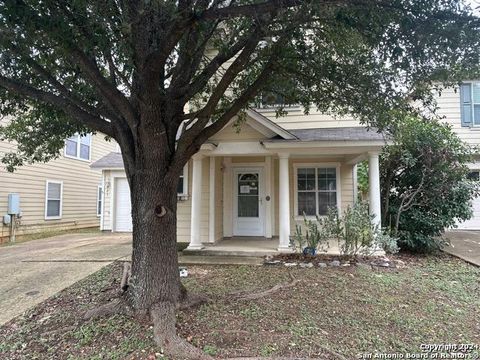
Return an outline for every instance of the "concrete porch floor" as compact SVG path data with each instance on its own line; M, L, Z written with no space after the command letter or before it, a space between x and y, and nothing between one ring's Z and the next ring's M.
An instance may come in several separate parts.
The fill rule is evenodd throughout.
M230 238L225 238L214 244L203 244L204 248L197 250L191 250L187 249L183 250L183 254L188 255L209 255L232 256L255 256L260 257L278 254L279 239L276 237L269 239L262 237L241 237L237 236ZM328 250L325 254L337 255L341 254L337 241L330 241Z

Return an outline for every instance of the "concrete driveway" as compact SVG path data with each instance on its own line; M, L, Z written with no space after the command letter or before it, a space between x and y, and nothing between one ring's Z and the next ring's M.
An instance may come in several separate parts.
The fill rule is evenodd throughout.
M106 234L96 233L94 234L76 234L64 235L7 246L0 247L0 325L1 325L61 290L117 259L131 257L131 234Z
M445 248L444 247L444 251L460 258L475 265L480 266L480 231L472 231L453 230L446 232L446 237L451 241L451 245Z

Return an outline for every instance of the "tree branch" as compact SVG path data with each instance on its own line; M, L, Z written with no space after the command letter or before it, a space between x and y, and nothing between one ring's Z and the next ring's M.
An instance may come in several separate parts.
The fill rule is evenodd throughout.
M306 3L306 0L270 0L261 3L236 6L230 6L222 8L209 8L199 15L199 20L214 20L225 19L242 16L253 16L257 14L265 13L275 11L283 8L285 9L299 6ZM329 1L325 1L325 3L330 3ZM337 3L336 1L332 1L332 3Z
M71 116L73 120L89 127L94 130L99 131L107 135L115 138L114 130L111 123L104 120L82 109L67 99L61 97L32 87L7 78L3 76L0 76L0 86L13 93L27 97L31 99L47 103L52 105L62 110L67 114Z
M256 37L256 33L259 29L258 26L255 26L250 33L242 38L235 44L226 47L225 50L218 53L203 70L188 86L188 90L186 96L187 100L202 90L206 85L210 79L218 70L224 63L233 57L245 47L251 39ZM182 93L184 89L182 89L178 92Z
M95 62L88 58L86 54L78 48L76 47L71 49L72 53L72 59L77 63L84 73L91 81L95 83L97 88L102 96L115 108L117 108L131 125L134 125L137 119L137 115L135 110L129 101L120 90L119 90L102 75Z
M213 135L221 129L243 108L247 105L251 98L255 96L262 87L273 71L275 63L275 57L273 55L257 78L231 105L214 123L202 129L198 127L187 129L182 135L178 142L177 149L172 164L172 168L181 168L188 159L200 149L201 145ZM202 118L202 122L206 121Z
M47 70L31 57L22 53L20 49L16 46L14 44L10 44L11 50L19 56L24 58L28 65L32 67L33 70L52 86L66 99L70 101L78 107L85 110L91 114L99 117L103 117L107 118L111 120L118 120L118 117L114 113L107 110L106 109L96 108L79 99L75 97L67 87L59 81L49 72Z

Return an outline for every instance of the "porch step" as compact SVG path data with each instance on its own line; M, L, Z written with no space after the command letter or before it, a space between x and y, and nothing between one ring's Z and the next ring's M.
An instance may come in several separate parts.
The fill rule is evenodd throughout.
M262 258L269 255L274 255L279 253L274 250L263 250L259 249L245 250L235 249L229 250L214 248L205 247L204 249L198 250L194 250L186 249L182 251L182 254L187 255L210 256L224 256L229 257L227 256L243 257L241 256L248 257L253 257Z
M195 265L252 265L257 266L263 264L263 258L259 257L245 256L230 256L232 255L224 256L214 256L192 255L187 255L181 254L179 257L179 264L184 266Z

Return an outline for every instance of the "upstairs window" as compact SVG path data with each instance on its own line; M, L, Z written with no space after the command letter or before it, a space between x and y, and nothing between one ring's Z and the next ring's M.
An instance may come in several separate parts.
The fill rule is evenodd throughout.
M262 91L255 101L255 106L260 109L297 107L298 105L298 93L297 93L300 88L299 84L295 80L287 78L278 79L266 89Z
M274 92L263 92L257 99L255 104L256 108L262 109L279 108L297 107L298 106L297 102L293 99L283 94Z
M480 82L473 82L471 83L465 83L461 85L460 98L461 96L461 116L462 126L480 126Z
M91 134L82 135L76 134L66 140L65 145L65 156L67 157L79 159L89 161L91 157Z

